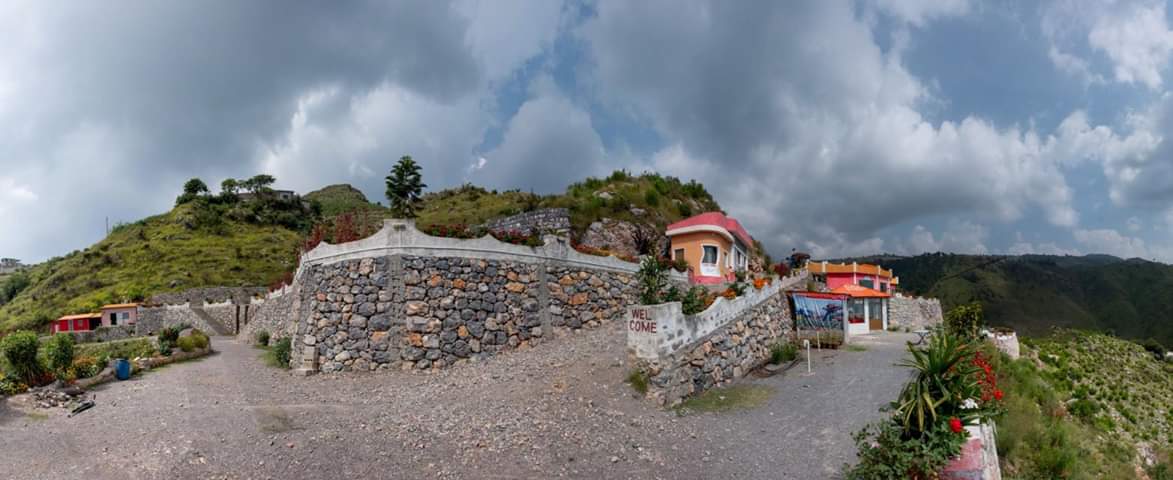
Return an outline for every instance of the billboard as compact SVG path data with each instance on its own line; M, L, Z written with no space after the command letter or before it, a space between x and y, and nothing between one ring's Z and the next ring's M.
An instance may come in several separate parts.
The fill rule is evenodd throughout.
M791 294L794 302L795 323L797 329L820 329L843 330L844 314L844 301L847 297L843 295L828 294L813 292L798 292Z

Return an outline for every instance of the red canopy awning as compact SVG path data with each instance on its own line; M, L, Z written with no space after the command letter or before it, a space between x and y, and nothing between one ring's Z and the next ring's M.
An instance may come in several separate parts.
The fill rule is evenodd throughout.
M842 294L847 295L853 298L887 298L891 295L873 289L853 284L846 284L832 290L832 293Z

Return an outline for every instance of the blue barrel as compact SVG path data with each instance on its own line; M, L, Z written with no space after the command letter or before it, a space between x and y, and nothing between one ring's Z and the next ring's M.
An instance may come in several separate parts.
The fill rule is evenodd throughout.
M114 363L115 375L118 380L126 380L130 378L131 372L131 366L129 360L120 358L121 359L116 359Z

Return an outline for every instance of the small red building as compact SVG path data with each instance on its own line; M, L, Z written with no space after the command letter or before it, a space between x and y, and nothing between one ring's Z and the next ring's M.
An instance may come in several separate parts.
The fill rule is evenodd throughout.
M101 326L101 313L86 313L80 314L68 315L61 317L53 322L51 326L51 332L55 333L77 331L88 331L93 330Z

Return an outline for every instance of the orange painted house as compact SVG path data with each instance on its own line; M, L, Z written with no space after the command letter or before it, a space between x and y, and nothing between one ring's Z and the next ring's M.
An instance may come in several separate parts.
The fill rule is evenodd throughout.
M666 235L670 241L671 256L673 260L684 259L690 267L690 280L694 283L715 284L733 280L735 271L748 269L749 257L753 243L753 239L737 220L726 216L720 212L708 212L668 225Z

